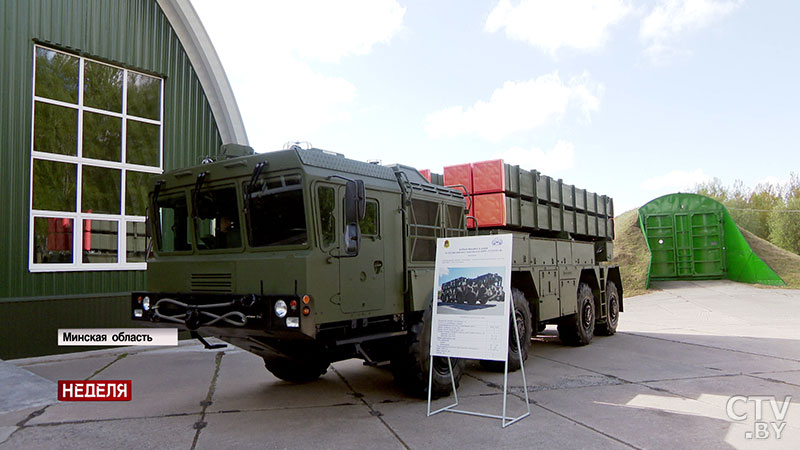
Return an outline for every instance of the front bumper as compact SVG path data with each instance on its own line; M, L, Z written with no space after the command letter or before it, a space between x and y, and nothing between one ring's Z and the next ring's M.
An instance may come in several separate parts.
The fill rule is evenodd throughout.
M301 333L301 321L308 328L311 318L303 315L303 302L297 295L221 294L189 293L132 292L131 297L131 318L136 321L143 321L158 327L176 327L182 330L199 331L212 336L284 337L297 336ZM287 306L285 317L278 317L275 312L276 303L281 301Z

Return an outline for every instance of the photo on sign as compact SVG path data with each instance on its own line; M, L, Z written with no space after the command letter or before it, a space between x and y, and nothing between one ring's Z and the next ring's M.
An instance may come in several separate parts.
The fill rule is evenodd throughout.
M503 288L503 278L501 274L505 273L505 268L501 266L491 267L445 268L440 269L439 278L437 286L437 314L472 315L503 315L504 309L505 292Z

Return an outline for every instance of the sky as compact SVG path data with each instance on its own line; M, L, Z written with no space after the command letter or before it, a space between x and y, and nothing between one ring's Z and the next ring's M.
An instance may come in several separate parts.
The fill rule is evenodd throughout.
M385 164L400 163L441 173L444 166L499 158L614 198L616 215L663 195L689 189L717 177L726 186L739 179L752 188L759 182L783 182L800 167L800 2L789 0L520 0L441 0L334 0L252 1L191 0L210 36L235 93L251 146L258 152L281 150L286 142L301 141L363 161L378 160Z

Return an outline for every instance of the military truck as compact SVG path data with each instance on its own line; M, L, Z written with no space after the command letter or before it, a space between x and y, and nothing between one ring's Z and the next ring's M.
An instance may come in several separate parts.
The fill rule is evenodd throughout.
M519 369L529 353L532 333L556 323L561 341L573 345L587 345L595 334L613 335L624 304L618 266L612 264L613 207L608 199L515 166L502 165L504 170L516 173L506 184L521 195L503 194L502 202L509 206L502 227L492 218L482 227L478 205L485 200L465 186L445 187L443 177L402 165L387 166L352 160L333 152L293 145L280 151L255 155L249 147L225 144L217 160L155 176L149 194L149 229L153 245L147 268L147 292L132 292L131 317L148 325L183 329L212 349L204 337L216 337L262 357L267 369L280 379L296 382L310 382L325 373L331 362L357 357L370 365L389 365L398 384L414 395L427 395L436 238L511 232L513 236L512 325L518 328L522 344L519 349L512 335L509 351L510 370ZM447 359L434 358L432 396L447 395L452 389ZM456 384L464 371L464 361L455 361L452 370ZM566 186L572 190L572 203L565 201ZM582 192L583 210L576 198L575 192Z
M439 301L445 303L476 305L485 304L489 302L503 302L505 298L505 293L502 288L502 277L495 273L489 273L473 278L459 277L442 284L439 296Z

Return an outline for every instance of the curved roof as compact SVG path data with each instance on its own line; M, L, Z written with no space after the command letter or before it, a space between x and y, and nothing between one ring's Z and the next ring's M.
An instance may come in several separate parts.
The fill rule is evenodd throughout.
M207 33L189 0L157 0L158 4L166 16L183 46L202 85L217 123L223 144L232 143L249 145L243 121L231 87L220 60Z

